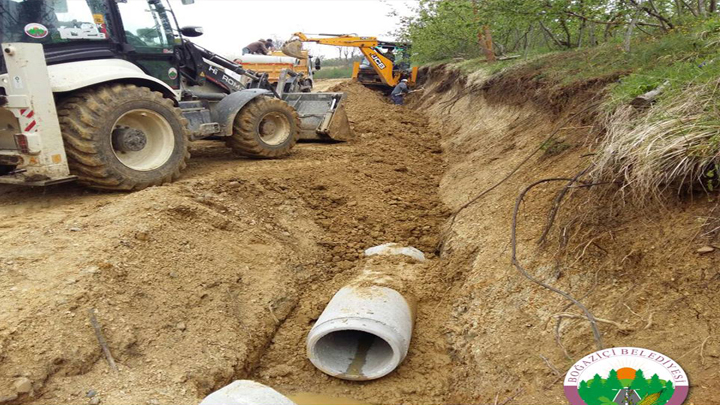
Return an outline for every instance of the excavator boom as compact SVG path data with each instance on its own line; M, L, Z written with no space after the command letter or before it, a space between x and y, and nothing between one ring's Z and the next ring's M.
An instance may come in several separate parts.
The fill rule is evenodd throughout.
M409 85L413 86L417 78L417 68L409 69L398 69L393 60L384 54L378 49L379 47L394 48L400 44L389 42L383 42L374 37L364 37L349 35L341 35L319 34L326 36L319 38L312 38L303 33L299 32L294 34L292 38L283 45L282 52L290 56L300 55L302 50L302 42L309 42L333 46L358 48L361 51L372 67L383 85L393 87L395 86L404 78L408 79ZM355 66L353 77L359 79L359 66ZM369 82L365 84L375 84Z

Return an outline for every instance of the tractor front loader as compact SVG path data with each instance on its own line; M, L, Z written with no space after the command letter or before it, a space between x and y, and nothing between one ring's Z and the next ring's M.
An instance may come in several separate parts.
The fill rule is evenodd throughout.
M351 136L342 106L344 93L301 93L292 72L284 72L279 83L271 84L266 74L258 74L194 44L185 38L203 34L199 27L178 27L170 5L166 0L152 0L125 2L114 0L0 0L0 39L3 57L0 61L0 183L39 186L74 180L96 189L135 190L176 180L187 164L189 141L218 136L237 154L255 158L275 158L287 155L301 137L343 140Z

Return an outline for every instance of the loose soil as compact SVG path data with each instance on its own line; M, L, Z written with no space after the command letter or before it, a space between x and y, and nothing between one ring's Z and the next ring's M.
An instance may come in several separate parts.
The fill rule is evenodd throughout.
M445 287L434 252L439 243L438 229L448 214L437 192L444 166L438 133L429 130L425 116L388 103L383 97L356 84L344 84L336 90L348 92L348 114L358 138L352 142L335 144L302 143L290 158L279 160L250 160L236 158L220 143L210 141L193 144L191 164L180 182L129 194L96 193L70 184L34 190L5 186L0 191L0 291L0 403L88 403L87 392L93 389L105 404L161 403L195 404L205 395L237 378L253 378L287 392L319 392L381 403L410 397L414 403L441 402L448 382L435 376L451 362L441 336L442 316L435 316ZM364 249L387 242L411 245L424 251L428 259L422 282L414 293L424 302L410 355L401 371L375 384L354 384L336 381L316 370L304 357L304 338L333 293L353 278ZM87 310L94 308L120 370L110 371L91 328ZM31 379L33 391L16 397L15 383L24 377Z

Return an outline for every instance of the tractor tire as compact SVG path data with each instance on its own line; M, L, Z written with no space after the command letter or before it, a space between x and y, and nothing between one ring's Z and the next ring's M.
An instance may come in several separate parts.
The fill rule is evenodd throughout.
M247 103L235 117L232 136L227 138L226 143L235 153L254 158L276 158L288 155L299 139L300 135L300 119L298 113L285 102L279 99L264 96L260 96Z
M188 149L189 137L187 130L187 121L173 102L157 92L130 84L102 85L78 92L61 101L58 106L58 115L71 173L77 176L80 183L91 188L105 190L140 190L150 186L156 186L176 180L185 167L190 156Z

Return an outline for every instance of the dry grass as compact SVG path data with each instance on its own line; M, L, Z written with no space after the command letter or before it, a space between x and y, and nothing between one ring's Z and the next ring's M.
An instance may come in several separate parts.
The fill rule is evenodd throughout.
M612 181L621 183L624 194L636 202L646 203L652 200L663 200L670 190L679 193L701 187L708 191L717 188L717 170L720 164L720 102L717 98L720 78L707 83L690 85L677 96L662 100L648 109L639 111L630 106L620 106L605 117L606 136L601 142L592 175L596 181Z

